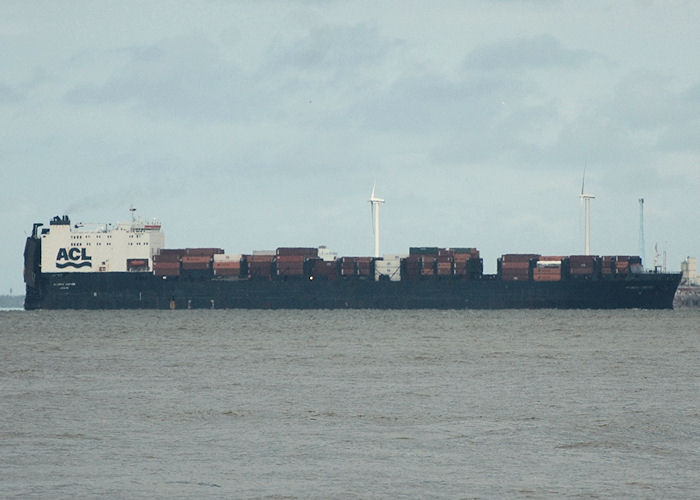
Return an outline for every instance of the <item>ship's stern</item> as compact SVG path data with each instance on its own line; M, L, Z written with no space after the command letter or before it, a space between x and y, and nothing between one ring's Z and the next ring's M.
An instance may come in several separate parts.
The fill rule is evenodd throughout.
M40 307L42 297L41 286L41 239L38 233L38 229L41 224L34 224L32 235L26 239L24 254L24 280L26 287L24 307L27 310L36 309Z

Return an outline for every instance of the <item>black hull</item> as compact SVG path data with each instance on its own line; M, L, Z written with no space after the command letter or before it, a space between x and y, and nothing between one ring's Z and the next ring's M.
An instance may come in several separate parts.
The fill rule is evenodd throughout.
M146 273L75 273L37 274L27 289L25 309L175 309L200 308L311 309L473 309L545 308L560 309L617 309L621 308L672 309L674 296L680 280L680 274L638 274L619 279L566 280L557 282L503 281L491 275L479 280L460 280L452 279L390 282L358 279L342 279L335 281L306 280L266 281L176 277L165 279Z

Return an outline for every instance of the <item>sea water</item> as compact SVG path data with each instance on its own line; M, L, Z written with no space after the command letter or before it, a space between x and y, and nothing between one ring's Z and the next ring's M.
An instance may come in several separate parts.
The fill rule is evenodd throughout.
M697 498L700 490L700 311L690 309L671 311L265 311L0 311L0 496L10 498L202 498L602 498Z

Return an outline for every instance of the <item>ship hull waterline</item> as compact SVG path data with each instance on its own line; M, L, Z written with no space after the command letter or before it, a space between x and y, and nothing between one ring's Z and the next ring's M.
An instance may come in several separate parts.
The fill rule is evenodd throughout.
M165 278L148 273L61 273L39 274L33 287L27 286L25 309L226 309L230 308L253 309L547 309L613 309L628 308L651 309L672 309L674 296L681 275L645 273L616 280L572 280L548 282L520 281L506 281L487 276L479 280L431 280L401 281L353 279L325 280L292 279L284 280L189 279L182 276Z

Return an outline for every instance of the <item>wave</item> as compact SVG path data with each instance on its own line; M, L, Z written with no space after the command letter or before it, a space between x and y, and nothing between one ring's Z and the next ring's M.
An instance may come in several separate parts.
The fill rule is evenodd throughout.
M62 269L67 267L80 268L88 266L86 267L91 267L93 263L86 261L80 263L70 262L60 263L56 263L56 267Z

